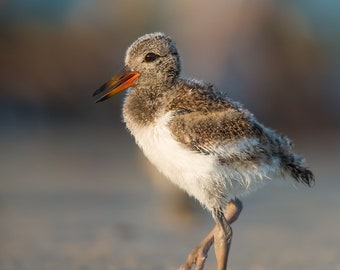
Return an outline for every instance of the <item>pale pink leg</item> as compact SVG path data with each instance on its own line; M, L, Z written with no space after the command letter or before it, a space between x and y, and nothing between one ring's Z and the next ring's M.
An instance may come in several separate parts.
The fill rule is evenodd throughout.
M217 224L207 236L203 239L201 243L196 246L189 254L184 264L180 266L179 270L190 270L194 264L196 265L195 270L202 270L206 261L208 252L212 244L214 243L215 250L218 267L218 270L225 270L227 265L228 256L230 248L232 235L230 224L236 221L242 209L242 203L237 199L229 202L226 207L225 213L215 217Z

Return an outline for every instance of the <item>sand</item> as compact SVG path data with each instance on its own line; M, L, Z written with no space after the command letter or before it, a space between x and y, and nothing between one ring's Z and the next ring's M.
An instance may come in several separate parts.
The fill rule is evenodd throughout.
M1 153L0 158L0 270L77 269L81 270L94 269L98 270L115 269L121 270L146 269L175 269L183 263L190 249L204 237L213 226L212 218L194 202L159 178L142 158L133 140L120 125L116 129L99 126L90 128L86 125L48 126L44 125L5 129L0 136ZM233 226L234 234L228 269L268 270L273 269L306 269L311 270L340 269L340 204L338 172L340 163L340 143L337 134L329 133L307 138L294 139L300 151L306 156L317 177L317 183L313 189L273 183L243 199L244 209L239 219ZM215 269L215 260L212 248L205 269Z

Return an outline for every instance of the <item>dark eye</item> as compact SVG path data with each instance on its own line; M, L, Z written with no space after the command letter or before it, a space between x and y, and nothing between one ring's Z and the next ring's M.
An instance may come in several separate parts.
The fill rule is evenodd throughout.
M156 60L156 59L160 56L154 53L148 53L145 57L145 61L148 62L152 62Z

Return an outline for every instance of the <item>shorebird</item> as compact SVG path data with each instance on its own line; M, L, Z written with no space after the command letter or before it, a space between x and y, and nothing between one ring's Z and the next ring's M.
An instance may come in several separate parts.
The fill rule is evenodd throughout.
M311 186L314 182L314 175L307 167L304 158L292 150L292 144L289 139L262 125L254 116L239 103L233 101L211 84L202 81L182 77L180 56L175 44L170 37L160 32L140 36L129 48L126 53L124 69L93 93L100 96L97 102L103 101L128 88L123 107L123 118L126 125L147 158L167 177L175 184L199 201L203 207L210 211L216 224L210 233L189 254L185 262L179 269L188 270L195 266L196 270L203 269L210 246L214 244L218 270L226 270L232 235L231 224L237 219L242 209L242 204L238 197L256 189L273 179L287 178Z

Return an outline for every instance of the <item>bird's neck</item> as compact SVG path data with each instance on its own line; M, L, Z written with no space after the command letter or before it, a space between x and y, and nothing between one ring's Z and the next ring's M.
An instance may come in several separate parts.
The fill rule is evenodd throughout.
M146 126L152 124L159 114L165 109L166 105L166 101L165 92L164 87L153 87L137 86L131 90L126 97L123 108L123 116L129 130L131 125L136 126Z

